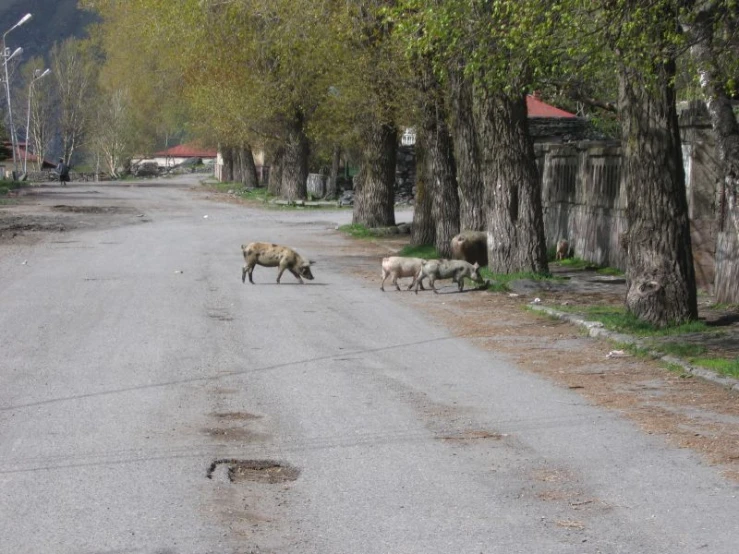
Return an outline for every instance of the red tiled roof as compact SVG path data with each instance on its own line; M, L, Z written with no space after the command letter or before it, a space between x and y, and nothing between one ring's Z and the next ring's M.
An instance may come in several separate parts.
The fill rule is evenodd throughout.
M576 118L576 115L545 103L531 95L527 95L526 99L527 103L528 117L560 118Z
M26 160L26 145L23 141L16 145L16 159L22 166ZM34 163L38 162L38 157L29 150L27 156L27 163ZM8 155L8 160L12 160L12 153L10 141L2 141L2 143L7 149L11 151ZM43 167L55 167L55 164L46 160L43 160Z
M202 148L192 144L182 144L154 154L155 156L162 157L169 156L167 157L190 158L198 157L203 158L215 158L217 155L217 149L212 149Z

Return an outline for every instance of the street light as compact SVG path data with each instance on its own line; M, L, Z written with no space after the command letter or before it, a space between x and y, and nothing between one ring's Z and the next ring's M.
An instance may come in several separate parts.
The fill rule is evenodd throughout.
M22 53L22 48L16 49L12 54L8 55L8 49L6 45L6 37L8 33L25 23L32 17L32 14L28 13L2 35L3 61L4 69L9 121L11 143L13 154L14 172L17 172L17 161L16 144L17 144L13 122L8 69L8 61L16 55Z
M34 83L49 74L52 71L48 68L44 70L38 69L34 70L34 75L29 85L27 118L26 133L26 140L23 171L27 176L27 162L30 140L30 127L31 105L32 92Z

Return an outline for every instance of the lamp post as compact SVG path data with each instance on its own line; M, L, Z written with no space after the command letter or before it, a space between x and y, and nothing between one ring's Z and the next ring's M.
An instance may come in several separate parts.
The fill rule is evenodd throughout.
M27 115L26 136L26 140L23 172L27 175L27 162L30 139L30 128L31 106L31 102L33 87L34 83L49 74L52 71L48 68L44 70L38 69L35 70L29 86Z
M13 155L14 171L17 172L17 161L16 144L17 144L13 122L8 69L8 61L13 57L21 53L23 48L16 49L12 54L8 55L8 49L6 45L6 37L8 33L25 23L32 17L32 14L28 13L13 26L5 32L2 36L3 60L8 108L8 113L10 132L11 144Z

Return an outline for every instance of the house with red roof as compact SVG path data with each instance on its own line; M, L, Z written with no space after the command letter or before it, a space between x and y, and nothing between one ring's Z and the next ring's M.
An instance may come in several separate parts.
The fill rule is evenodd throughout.
M182 144L154 153L153 157L150 161L155 161L159 167L173 167L187 160L195 158L201 159L204 164L214 164L217 157L217 149L213 148L205 148L193 143Z
M22 173L25 163L27 163L29 171L35 170L39 159L35 154L28 150L25 142L19 142L16 146L16 161L19 173ZM7 140L3 140L0 150L0 173L4 176L8 176L14 169L11 141ZM52 169L56 167L56 163L45 160L41 161L41 169Z
M529 128L532 137L536 143L557 143L574 140L580 140L585 137L586 123L585 119L544 102L535 94L526 96ZM407 128L401 136L401 146L411 146L415 144L416 132L414 128Z

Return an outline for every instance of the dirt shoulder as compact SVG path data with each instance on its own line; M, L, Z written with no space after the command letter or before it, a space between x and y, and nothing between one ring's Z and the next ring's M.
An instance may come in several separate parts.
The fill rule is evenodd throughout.
M739 393L681 371L670 370L666 364L653 358L611 353L619 347L609 340L589 337L580 326L526 309L536 297L539 305L555 307L565 305L569 307L620 304L626 288L613 282L602 284L584 279L580 286L572 284L551 290L521 289L514 293L472 291L459 294L447 280L441 294L397 292L389 286L386 293L442 322L456 336L465 337L481 348L503 354L522 369L539 375L576 392L595 404L618 412L637 423L645 432L662 436L673 445L695 451L708 463L718 465L727 477L739 481ZM406 243L402 240L387 239L374 241L347 239L346 251L377 259L376 267L355 267L350 270L371 285L380 287L380 257L396 252ZM733 353L738 347L736 322L730 317L730 333L709 346L709 352ZM703 300L700 316L714 322L726 321L727 314Z

